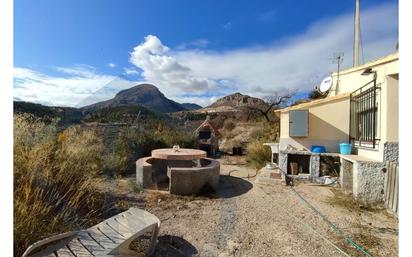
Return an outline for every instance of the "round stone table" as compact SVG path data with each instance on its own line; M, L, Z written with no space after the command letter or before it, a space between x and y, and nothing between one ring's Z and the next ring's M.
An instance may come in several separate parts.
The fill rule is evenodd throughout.
M203 158L207 157L207 153L204 151L196 149L193 149L181 148L177 151L171 148L162 148L164 149L160 149L152 150L151 155L154 158L168 160L199 160Z

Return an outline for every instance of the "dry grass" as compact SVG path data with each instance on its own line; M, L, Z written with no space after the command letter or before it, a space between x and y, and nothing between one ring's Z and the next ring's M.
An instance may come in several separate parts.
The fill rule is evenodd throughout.
M55 123L47 124L32 116L24 115L15 115L14 120L14 250L15 256L20 256L27 246L41 239L50 235L75 229L86 225L95 223L104 214L105 204L105 198L97 191L97 186L91 178L101 171L101 150L102 144L98 135L92 131L82 129L78 127L71 127L59 133Z
M351 196L346 194L340 190L335 188L331 188L332 193L333 191L333 196L330 197L325 200L325 202L333 206L339 206L346 209L353 211L360 212L368 211L373 212L383 211L384 209L382 205L378 204L366 204L359 201L358 201Z

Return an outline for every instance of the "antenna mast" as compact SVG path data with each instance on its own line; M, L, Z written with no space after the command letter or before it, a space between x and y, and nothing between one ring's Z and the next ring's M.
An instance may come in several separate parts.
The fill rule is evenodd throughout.
M343 61L344 52L337 52L333 54L332 63L337 64L337 77L335 91L335 95L339 94L338 93L340 80L340 65Z

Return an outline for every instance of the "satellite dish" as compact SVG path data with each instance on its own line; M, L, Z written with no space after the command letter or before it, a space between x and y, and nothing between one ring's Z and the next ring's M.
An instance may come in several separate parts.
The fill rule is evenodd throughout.
M324 93L328 91L332 86L333 82L333 80L331 76L327 76L329 77L324 78L319 87L319 91L322 93Z

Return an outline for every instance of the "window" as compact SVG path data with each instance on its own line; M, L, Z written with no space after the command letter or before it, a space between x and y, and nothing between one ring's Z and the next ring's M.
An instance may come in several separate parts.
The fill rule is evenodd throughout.
M354 141L355 146L368 147L375 148L377 140L378 116L378 104L377 91L378 89L375 85L367 87L372 81L361 88L357 90L351 94L350 103L350 137L352 141Z

